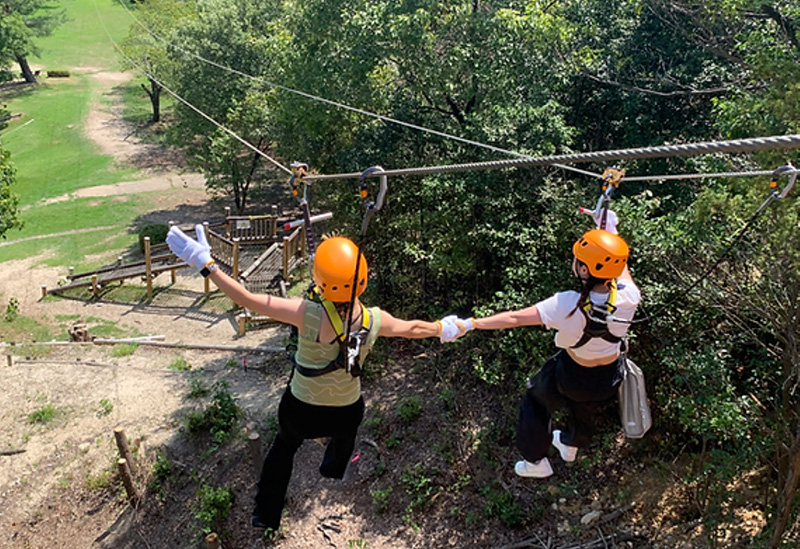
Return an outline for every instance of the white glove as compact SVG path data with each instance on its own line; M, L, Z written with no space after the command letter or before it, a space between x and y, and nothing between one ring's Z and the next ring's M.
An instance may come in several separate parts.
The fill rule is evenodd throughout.
M454 342L460 335L460 331L454 322L459 318L455 315L449 315L436 322L442 327L439 335L441 343Z
M171 251L182 260L199 271L210 262L213 260L210 251L210 246L207 242L203 225L198 224L196 227L197 240L192 239L176 226L171 228L166 238L166 241Z
M606 225L605 230L614 234L618 234L617 230L617 226L619 221L617 215L613 210L609 209L606 216ZM602 221L602 212L600 214L593 216L596 224L599 229Z
M442 330L440 334L440 341L443 343L452 342L461 337L469 331L474 330L474 323L472 318L468 319L461 319L454 315L449 315L438 321L442 325Z

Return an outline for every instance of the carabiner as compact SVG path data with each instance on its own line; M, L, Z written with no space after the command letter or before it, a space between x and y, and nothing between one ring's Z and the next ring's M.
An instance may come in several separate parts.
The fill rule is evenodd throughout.
M787 165L780 167L773 172L770 184L771 191L774 198L779 199L783 199L793 187L797 178L798 170L791 163L787 163ZM779 194L777 191L777 181L780 176L789 173L789 180L787 184Z
M599 225L600 229L605 229L607 212L608 211L610 199L624 177L626 172L622 169L616 166L608 167L603 173L602 176L603 181L602 192L593 211L587 208L579 207L579 212L591 215L593 217L600 220Z
M376 211L381 209L387 189L387 177L384 175L380 177L380 187L376 202L370 202L369 199L368 187L366 182L366 178L372 176L373 174L382 172L385 170L380 166L373 166L363 171L359 179L359 185L360 195L363 200L364 207Z
M362 238L366 233L367 227L372 215L382 207L388 185L387 182L387 176L383 175L380 176L380 186L377 198L375 202L369 201L368 185L367 187L366 178L378 173L385 171L381 166L373 166L363 171L359 179L359 190L366 212L363 220L361 232Z

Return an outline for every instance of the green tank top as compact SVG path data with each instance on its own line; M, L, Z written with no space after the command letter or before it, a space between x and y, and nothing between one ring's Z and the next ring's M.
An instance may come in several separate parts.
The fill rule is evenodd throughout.
M361 396L360 377L354 377L343 369L337 369L326 374L315 377L305 377L295 369L291 382L291 389L293 396L308 404L330 406L345 406L355 403ZM305 309L302 327L299 332L298 343L295 360L300 366L310 369L323 369L338 356L340 348L338 342L329 343L317 341L323 319L327 317L322 304L307 300L305 304ZM373 320L366 342L360 349L361 364L364 364L367 355L376 341L381 325L381 312L379 308L368 308Z

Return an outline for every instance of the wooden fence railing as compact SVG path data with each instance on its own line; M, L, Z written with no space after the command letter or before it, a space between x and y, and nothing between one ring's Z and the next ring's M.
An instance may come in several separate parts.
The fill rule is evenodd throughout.
M284 280L288 280L290 272L293 270L300 260L302 260L305 247L304 228L298 228L289 236L283 238L283 264L282 273Z

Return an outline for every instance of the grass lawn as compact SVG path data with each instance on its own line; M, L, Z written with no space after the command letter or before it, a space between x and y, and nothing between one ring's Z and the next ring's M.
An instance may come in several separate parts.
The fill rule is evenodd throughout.
M155 194L87 199L73 199L47 204L45 199L61 197L81 188L140 179L135 169L117 165L112 157L100 154L96 145L84 136L85 123L92 107L108 100L90 74L100 70L119 71L121 64L105 28L117 43L125 37L133 20L118 0L71 0L62 4L66 10L67 21L55 29L53 35L37 41L42 57L29 59L31 65L45 69L66 69L72 71L69 78L41 78L38 85L16 85L0 88L0 103L7 104L11 113L22 113L21 117L13 119L1 136L3 147L11 151L11 160L17 169L16 183L12 190L20 196L21 215L26 227L6 234L8 240L16 240L86 228L113 227L109 229L56 237L27 240L0 247L0 261L29 257L48 252L47 264L89 268L105 264L108 259L132 249L138 242L134 228L138 217L156 206L157 198ZM144 102L137 96L138 80L122 84L124 101Z

